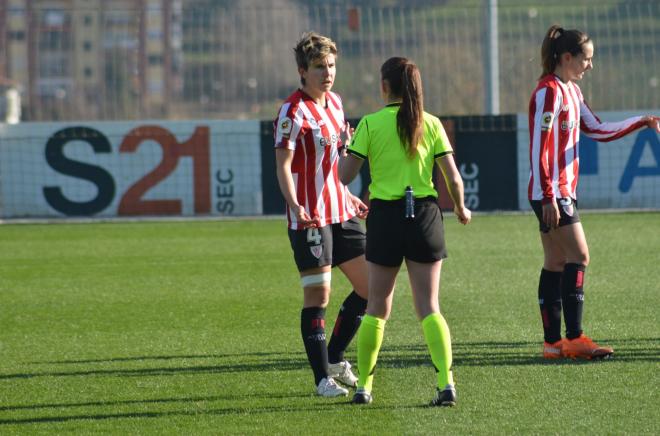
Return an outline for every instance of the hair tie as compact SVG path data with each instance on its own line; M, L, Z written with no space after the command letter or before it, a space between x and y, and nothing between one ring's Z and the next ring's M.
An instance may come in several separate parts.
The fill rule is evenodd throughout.
M565 33L565 30L563 28L559 27L557 28L556 28L552 36L552 41L556 40L560 37Z

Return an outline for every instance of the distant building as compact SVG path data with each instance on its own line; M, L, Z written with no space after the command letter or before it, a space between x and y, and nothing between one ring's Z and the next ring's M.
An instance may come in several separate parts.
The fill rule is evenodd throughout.
M0 123L16 124L20 122L21 118L21 97L18 85L0 76Z
M148 116L161 116L166 113L169 99L181 89L182 32L181 28L182 0L17 0L0 0L0 30L0 55L0 73L21 84L25 90L25 106L30 118L105 118L103 111L121 112L138 110Z

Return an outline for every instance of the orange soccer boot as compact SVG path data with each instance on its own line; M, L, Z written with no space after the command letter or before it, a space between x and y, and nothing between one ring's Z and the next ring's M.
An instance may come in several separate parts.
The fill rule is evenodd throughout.
M563 338L553 343L544 342L543 347L543 358L548 359L558 359L564 357L562 353L563 348L565 340Z
M581 334L578 338L572 339L565 339L562 350L563 356L575 359L602 359L611 357L613 353L613 349L610 347L603 347L598 345L590 338L583 334Z

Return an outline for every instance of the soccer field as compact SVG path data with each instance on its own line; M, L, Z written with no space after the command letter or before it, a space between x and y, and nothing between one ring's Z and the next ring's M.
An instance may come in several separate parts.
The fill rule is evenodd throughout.
M536 290L542 259L536 221L531 215L479 215L465 228L449 217L445 226L449 255L443 266L441 307L452 331L458 406L451 409L426 407L434 392L435 375L413 307L407 277L402 273L397 283L393 313L385 331L385 339L376 371L373 404L362 408L348 404L348 398L327 400L314 395L313 377L307 363L299 330L302 293L282 220L0 225L0 434L108 433L127 434L491 434L660 434L660 374L660 213L610 214L583 213L582 219L591 249L591 263L585 279L585 331L597 341L615 347L615 359L601 362L543 361L540 357L542 338ZM340 303L351 289L339 272L333 274L334 296L327 312L329 332ZM355 344L351 344L346 357L355 363Z

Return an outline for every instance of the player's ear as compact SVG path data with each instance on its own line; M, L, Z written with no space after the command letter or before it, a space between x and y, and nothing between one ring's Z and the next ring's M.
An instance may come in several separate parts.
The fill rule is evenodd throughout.
M381 81L381 91L384 95L388 95L389 93L389 84L387 80L383 79Z

